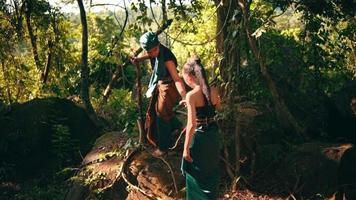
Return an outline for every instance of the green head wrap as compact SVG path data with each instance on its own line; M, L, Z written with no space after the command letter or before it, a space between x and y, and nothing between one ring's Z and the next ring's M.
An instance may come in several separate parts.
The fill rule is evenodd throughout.
M157 35L153 32L147 32L143 34L140 38L140 44L143 49L147 50L147 51L151 49L159 44L159 41Z

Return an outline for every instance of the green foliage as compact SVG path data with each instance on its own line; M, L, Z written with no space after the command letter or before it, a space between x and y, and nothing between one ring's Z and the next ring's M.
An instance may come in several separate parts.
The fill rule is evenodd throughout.
M16 167L12 164L9 164L5 162L1 162L3 163L0 163L0 181L5 181L9 179L10 178L14 177L15 173L14 167Z
M178 60L178 66L182 66L191 55L199 55L203 62L207 64L213 72L212 65L214 58L215 60L214 41L216 33L216 8L211 1L203 0L191 1L191 4L182 4L178 1L167 1L168 8L166 12L168 19L174 19L172 24L165 32L168 34L161 34L160 41L165 45L171 48ZM130 30L135 30L135 35L137 39L144 32L148 30L155 31L157 27L162 26L162 10L158 1L152 1L148 5L143 3L143 1L139 1L136 3L131 2L131 8L137 15L135 23L130 24Z
M326 93L331 94L341 88L347 81L355 77L354 58L352 54L352 39L354 35L348 31L354 26L354 22L348 17L348 13L343 9L337 10L340 4L336 3L332 9L334 9L326 12L322 11L332 4L331 2L325 3L325 7L320 7L322 15L317 14L319 10L306 2L301 2L305 7L299 4L292 6L277 1L253 1L251 5L251 20L252 30L255 30L253 35L258 39L258 45L266 58L266 63L269 70L282 92L286 92L299 90L303 92L318 90ZM246 68L242 67L237 79L240 94L245 95L260 102L270 101L269 95L263 80L259 74L259 70L254 57L248 64ZM242 58L246 57L250 56L242 54ZM339 21L331 17L338 17ZM242 44L240 48L245 46ZM242 52L246 51L242 48Z
M324 98L323 93L331 95L341 88L346 82L356 78L355 57L355 8L350 1L321 1L317 3L310 1L255 0L249 2L250 26L259 48L266 59L267 69L276 83L282 98L285 98L288 106L296 116L303 118L305 126L312 122L323 122L320 116L326 113L316 105ZM78 95L80 88L80 75L81 27L78 13L64 14L44 0L30 1L31 17L30 21L37 39L38 54L41 65L37 67L33 58L33 53L24 12L16 12L15 8L5 1L0 1L0 98L6 104L10 104L27 101L36 97L50 96L67 97ZM215 47L216 25L218 21L216 13L217 9L214 2L206 0L182 1L172 0L167 2L167 16L174 19L173 23L160 37L161 42L173 50L178 60L179 69L191 55L196 54L201 57L211 77L219 75L226 103L221 115L226 124L227 131L234 130L230 120L239 117L236 113L237 102L244 98L258 103L268 110L273 110L273 100L264 78L262 77L258 61L254 56L248 44L240 9L236 8L231 18L227 20L226 28L220 34L226 37L224 43L227 52L217 56ZM112 93L107 104L100 105L101 96L115 69L119 66L139 47L138 39L142 33L148 30L155 31L162 23L163 16L161 1L155 0L149 1L139 0L130 2L128 9L129 17L127 28L121 31L125 16L125 11L92 13L88 11L89 41L90 92L92 100L98 109L98 113L108 122L106 128L112 130L122 130L130 136L137 134L136 120L138 116L135 90L136 69L132 66L120 70L118 81L114 84ZM51 152L58 160L60 167L77 152L76 143L69 134L69 127L58 124L52 127L53 132L51 142L53 148ZM44 188L36 186L32 192L18 194L15 199L57 199L57 195L44 192ZM274 115L257 123L266 132L279 133L278 123ZM48 82L44 85L40 79L49 54L49 41L54 43L51 65ZM11 176L13 165L0 162L0 180ZM105 180L106 174L98 173L89 176L86 184L94 184ZM114 151L102 154L99 161L121 156L123 151ZM147 82L150 67L147 61L142 68L142 77L144 88ZM0 149L8 149L6 142L10 137L0 144ZM231 135L227 135L226 142L233 146ZM101 198L102 190L96 189L97 198ZM21 7L24 1L11 1ZM57 187L48 186L48 190L53 192ZM219 61L226 62L224 67L219 67ZM273 154L271 160L280 159ZM321 131L321 125L314 130ZM311 99L312 94L319 97ZM135 144L128 143L127 148Z
M73 154L77 153L79 151L79 147L78 143L80 142L74 140L71 136L71 135L70 131L68 127L60 124L57 124L53 126L53 132L51 140L51 152L57 159L59 163L58 166L62 166L71 162L73 158Z
M127 44L123 43L123 38L118 38L117 42L118 43L114 44L115 37L118 37L119 33L118 25L114 18L113 13L101 13L93 15L95 14L88 15L88 23L91 33L89 37L89 60L91 71L90 75L90 79L93 87L96 91L96 93L101 94L102 90L104 90L110 79L110 72L115 70L117 65L122 64L123 60L127 55L125 52L120 52L114 48L119 47L127 47ZM120 80L119 83L114 85L124 86L126 82L122 85ZM129 77L129 81L132 81L133 77ZM127 68L122 70L127 73Z
M286 11L290 14L290 11L294 10L294 15L299 15L300 20L296 21L296 23L304 22L304 27L294 35L295 39L301 42L303 48L302 50L303 54L305 78L304 84L305 88L314 88L322 90L328 94L331 94L341 88L345 82L355 76L354 62L355 58L353 54L352 40L354 40L355 35L350 30L355 27L355 22L353 18L355 7L351 1L324 1L317 4L310 1L302 1L294 5L291 1L278 1L270 0L275 7L281 7L283 10L290 9ZM289 6L292 3L294 9L291 10ZM282 30L282 34L287 33L287 30Z
M30 1L31 13L31 18L30 22L33 28L37 46L41 68L37 68L33 59L32 48L29 38L27 28L25 25L25 17L23 12L16 13L9 4L3 5L0 15L0 44L1 48L0 59L1 63L0 78L0 93L2 97L7 103L18 102L23 102L38 97L50 95L63 96L67 96L73 94L73 88L76 84L72 75L78 76L76 68L76 49L73 43L74 32L70 30L70 25L64 16L56 9L49 6L48 2L44 1ZM52 59L50 63L49 84L44 86L41 82L41 74L44 70L49 52L48 43L51 41L54 45L52 51ZM14 1L20 8L24 2Z
M215 52L215 42L214 37L216 34L216 9L212 2L206 1L194 1L201 6L201 11L200 9L198 13L196 12L189 13L193 16L187 19L178 21L174 21L169 31L169 35L171 36L171 43L172 49L176 56L179 64L181 66L188 60L186 59L194 55L198 55L206 66L204 66L213 72L213 63L216 59ZM172 13L172 16L169 18L174 18ZM196 44L202 44L200 45L194 45Z
M136 121L138 117L138 114L136 100L133 100L133 96L131 91L126 90L122 89L114 89L109 99L107 104L103 106L101 112L99 113L102 117L108 121L108 130L122 130L126 133L130 135L134 135L138 133L138 130L136 125Z
M8 195L4 194L4 197L9 197L9 199L18 200L40 200L38 199L45 200L62 200L69 188L68 184L62 181L54 180L52 180L46 184L40 184L41 180L35 180L27 182L26 184L22 185L20 192L17 193L13 195Z
M304 45L305 59L308 69L308 74L313 75L312 83L318 88L324 90L327 94L331 94L341 88L347 80L349 80L356 75L354 72L354 55L352 55L352 42L354 35L346 30L353 26L352 21L335 21L329 18L319 16L315 16L309 20L305 31L302 36L305 42Z

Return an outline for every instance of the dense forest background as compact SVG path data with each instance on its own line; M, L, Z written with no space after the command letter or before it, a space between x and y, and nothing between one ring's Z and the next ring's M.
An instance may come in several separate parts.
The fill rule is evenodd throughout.
M356 117L356 58L355 47L356 31L355 0L308 1L304 0L197 0L191 1L161 0L113 1L106 4L100 1L62 0L60 5L71 4L77 6L77 11L67 12L51 1L41 0L0 0L0 199L63 199L71 186L71 182L80 163L97 138L107 132L118 131L126 138L137 140L139 132L136 121L143 115L137 110L145 110L149 99L143 98L143 108L138 108L137 78L142 81L142 92L146 89L151 71L149 62L141 63L139 78L136 66L124 63L139 48L138 39L146 31L155 31L172 18L172 24L159 36L161 43L172 49L178 60L178 71L190 56L198 55L207 69L211 83L220 89L224 108L219 114L219 123L223 140L222 157L223 180L221 196L229 198L239 187L286 198L292 193L301 199L312 199L317 191L331 196L331 186L317 188L310 176L327 164L314 165L310 163L320 158L313 157L320 149L343 143L355 143ZM286 178L292 182L286 189L266 181L274 179L281 184ZM85 179L89 185L98 180L102 174ZM305 164L306 172L290 167L300 163ZM103 190L96 190L96 198L103 198ZM279 169L283 177L278 177L272 169ZM308 159L302 160L302 152L312 156ZM350 166L354 166L356 157L351 157ZM335 173L325 170L326 174Z

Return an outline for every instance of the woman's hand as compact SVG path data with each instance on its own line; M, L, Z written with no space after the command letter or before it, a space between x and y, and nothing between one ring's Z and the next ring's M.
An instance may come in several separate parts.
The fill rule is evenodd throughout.
M186 161L191 162L193 162L193 160L191 156L190 155L190 150L189 149L185 149L183 152L183 157Z

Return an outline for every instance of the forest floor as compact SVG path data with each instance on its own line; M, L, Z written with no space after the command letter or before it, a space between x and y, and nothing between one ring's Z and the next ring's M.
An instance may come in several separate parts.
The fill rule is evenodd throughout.
M269 196L270 195L262 195L247 189L243 189L245 190L230 191L232 192L226 193L224 194L222 198L219 199L222 200L285 200L283 199L291 200L296 199L292 196L286 198Z

